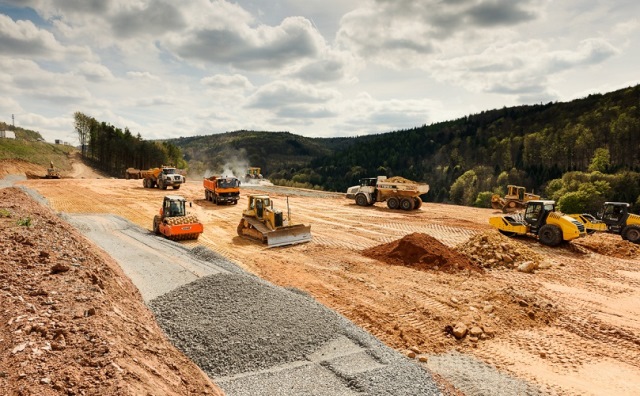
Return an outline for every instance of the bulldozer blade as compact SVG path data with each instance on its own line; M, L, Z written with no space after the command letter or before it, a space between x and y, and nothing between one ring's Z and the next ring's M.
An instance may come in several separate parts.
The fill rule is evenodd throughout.
M267 234L267 243L268 247L274 247L304 243L312 240L312 236L310 232L310 227L301 224L271 231Z

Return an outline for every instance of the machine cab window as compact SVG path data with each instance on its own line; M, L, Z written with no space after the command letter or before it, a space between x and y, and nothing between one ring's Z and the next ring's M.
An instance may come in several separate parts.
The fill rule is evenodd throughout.
M543 213L544 204L541 202L534 203L528 203L525 213L525 220L529 223L535 224L539 221Z
M180 201L170 200L166 200L164 209L165 217L177 217L185 215L185 207L184 202Z

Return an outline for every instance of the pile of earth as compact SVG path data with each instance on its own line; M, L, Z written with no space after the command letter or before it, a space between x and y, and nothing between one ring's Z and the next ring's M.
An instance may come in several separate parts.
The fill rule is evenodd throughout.
M581 238L571 242L591 251L603 255L625 259L636 258L640 257L640 245L638 245L622 239L619 235L599 233L596 233L585 238Z
M47 208L40 205L18 188L2 188L0 192L0 252L2 259L0 272L0 395L190 395L199 394L222 395L222 391L191 361L171 344L157 324L153 315L144 304L139 292L115 262Z
M503 235L493 230L475 235L465 242L457 246L456 250L463 254L473 263L478 266L485 268L505 267L511 269L517 269L524 272L530 272L538 268L542 260L539 255L524 245Z
M438 270L450 273L468 270L466 271L482 272L482 269L468 260L467 257L448 247L436 239L426 234L420 233L412 233L398 240L370 248L363 251L362 254L366 256L389 264L409 267L420 270Z

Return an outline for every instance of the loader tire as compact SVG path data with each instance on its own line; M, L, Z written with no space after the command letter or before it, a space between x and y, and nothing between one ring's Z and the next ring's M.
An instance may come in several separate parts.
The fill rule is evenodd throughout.
M359 194L355 197L355 201L357 205L362 206L368 206L368 201L365 195L363 194Z
M422 201L420 197L415 197L414 200L414 208L415 210L419 209L422 205Z
M640 243L640 227L635 225L631 225L626 227L623 231L623 238L631 242L636 244Z
M173 189L176 190L180 189L180 185L175 185L174 184Z
M398 209L398 208L400 204L399 200L395 197L392 197L387 200L387 205L389 209Z
M159 215L155 215L153 221L153 231L156 235L160 235L159 225L160 221L160 217Z
M143 188L148 188L148 185L146 177L144 180L143 178Z
M545 245L552 247L558 246L562 241L562 234L561 230L558 226L551 224L544 224L540 229L538 233L538 237L540 242Z
M403 198L400 202L400 208L406 211L410 211L414 209L414 202L412 198Z

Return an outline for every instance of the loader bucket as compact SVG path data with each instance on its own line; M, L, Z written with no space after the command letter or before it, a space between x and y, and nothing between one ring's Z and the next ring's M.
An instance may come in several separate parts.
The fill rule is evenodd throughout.
M268 247L275 247L296 244L308 242L312 240L312 236L310 232L310 227L300 224L297 225L286 227L272 231L267 234L267 243Z

